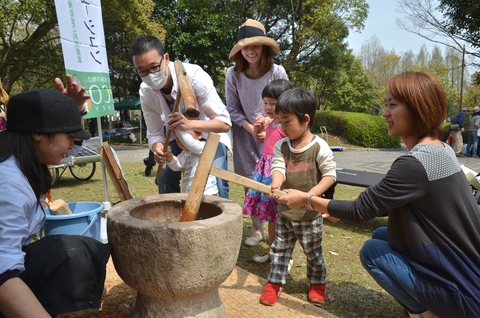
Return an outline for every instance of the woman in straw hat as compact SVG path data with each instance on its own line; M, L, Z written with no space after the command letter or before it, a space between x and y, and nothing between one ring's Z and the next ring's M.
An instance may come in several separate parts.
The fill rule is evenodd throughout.
M249 19L239 28L238 41L230 52L229 59L236 63L228 69L226 75L226 99L227 109L231 116L233 135L233 156L235 173L251 178L257 162L261 154L265 137L265 132L254 128L255 123L267 117L264 111L262 95L262 91L269 82L276 79L289 80L284 68L274 63L274 58L279 52L279 46L275 40L267 36L263 25L257 21ZM255 233L244 242L248 246L254 246L265 239L263 224L259 222L258 216L252 216L252 221L255 227Z

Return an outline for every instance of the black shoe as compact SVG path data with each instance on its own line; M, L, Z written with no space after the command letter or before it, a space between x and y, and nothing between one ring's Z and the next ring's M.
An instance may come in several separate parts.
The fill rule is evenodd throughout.
M145 170L144 172L145 176L150 176L152 168L152 166L146 166Z

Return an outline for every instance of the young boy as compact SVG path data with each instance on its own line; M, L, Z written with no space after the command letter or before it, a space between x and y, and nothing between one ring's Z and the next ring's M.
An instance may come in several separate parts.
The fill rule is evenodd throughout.
M310 204L312 196L321 196L333 198L334 187L336 183L336 167L331 149L323 139L311 133L310 128L313 123L318 104L311 94L301 89L294 88L286 91L279 96L275 111L276 115L286 136L275 144L274 155L272 162L272 180L271 187L272 191L282 188L298 189L310 193L307 207L293 210L282 204L278 205L278 218L276 228L276 237L270 249L271 261L271 268L265 288L260 298L260 303L271 306L277 302L283 284L285 284L289 261L296 241L300 243L307 258L307 278L310 284L308 300L315 303L321 303L325 300L326 284L326 271L322 249L322 230L323 221L320 213L314 210Z
M205 145L206 141L202 139L202 132L193 130L185 131L177 130L179 131L174 131L178 145L182 150L178 156L173 155L170 149L166 152L167 165L174 171L179 171L184 170L182 185L182 192L186 194L190 190L198 164ZM217 179L211 175L209 175L204 192L205 195L218 195Z

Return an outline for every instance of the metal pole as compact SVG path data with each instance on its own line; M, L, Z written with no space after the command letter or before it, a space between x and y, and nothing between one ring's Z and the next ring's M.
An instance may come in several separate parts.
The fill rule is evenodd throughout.
M465 65L465 45L463 46L462 55L462 63L461 67L462 67L461 71L461 75L460 92L460 97L459 106L460 110L462 108L463 92L464 71Z

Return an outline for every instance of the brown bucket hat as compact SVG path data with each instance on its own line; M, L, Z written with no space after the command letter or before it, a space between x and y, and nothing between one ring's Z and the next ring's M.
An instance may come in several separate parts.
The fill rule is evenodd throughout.
M248 19L245 23L241 25L238 35L238 41L236 45L231 50L229 55L229 59L233 61L236 54L243 48L247 46L256 45L266 45L270 47L276 56L279 52L279 46L275 40L267 36L263 24L257 21L250 19Z

